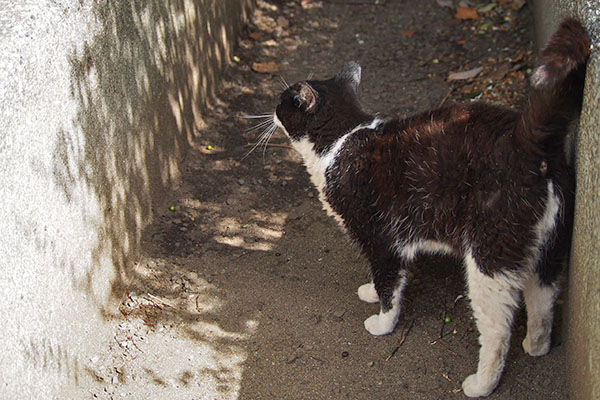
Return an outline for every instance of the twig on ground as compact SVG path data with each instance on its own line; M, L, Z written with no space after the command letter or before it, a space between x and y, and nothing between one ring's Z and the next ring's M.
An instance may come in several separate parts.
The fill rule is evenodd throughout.
M454 85L451 85L450 89L441 101L438 107L439 108L441 108L450 97L454 90L455 89Z
M147 293L148 299L149 300L159 308L163 310L164 306L171 307L169 308L175 309L175 307L163 300L149 293Z
M403 331L401 337L398 342L398 344L394 349L390 355L386 358L386 362L390 360L396 353L402 345L406 339L406 338L413 326L415 320L411 320L411 321L407 328L405 330L403 327Z

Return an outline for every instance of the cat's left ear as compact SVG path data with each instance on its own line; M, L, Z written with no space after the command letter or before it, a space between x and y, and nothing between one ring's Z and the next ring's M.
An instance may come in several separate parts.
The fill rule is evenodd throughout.
M350 61L345 64L340 71L336 74L335 79L339 81L347 83L355 92L357 92L361 79L361 68L359 64L354 61Z
M296 96L295 97L298 106L308 113L312 113L315 110L318 98L318 96L314 89L306 82L299 82L300 87Z

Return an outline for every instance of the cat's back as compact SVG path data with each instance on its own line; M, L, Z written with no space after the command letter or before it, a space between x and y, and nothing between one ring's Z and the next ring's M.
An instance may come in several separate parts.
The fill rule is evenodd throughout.
M520 147L515 139L515 130L520 113L491 105L479 103L455 105L423 113L404 119L389 120L376 129L366 129L357 132L348 140L344 150L340 154L332 171L339 188L345 188L346 193L364 200L365 204L375 200L384 208L396 203L410 207L431 204L432 208L454 209L460 204L464 210L488 209L501 196L518 198L523 191L528 192L526 201L532 201L546 190L546 177L540 171L540 163L545 160L538 154L528 154Z
M403 143L408 146L439 146L438 150L459 151L463 149L470 150L469 146L477 146L480 152L486 150L486 143L497 143L498 138L507 137L512 137L520 114L508 109L483 103L471 103L467 104L457 104L434 110L421 113L404 119L391 121L386 129L386 134L399 135Z
M405 185L403 177L418 183L433 182L439 186L463 184L470 185L481 181L484 176L495 175L495 181L507 175L521 174L520 170L530 168L537 155L524 153L515 139L514 133L520 114L508 109L481 103L471 103L454 105L439 109L418 114L405 119L390 119L378 129L359 131L350 146L351 160L361 160L360 168L369 169L368 174L375 180L380 179L385 187L399 179L398 184Z

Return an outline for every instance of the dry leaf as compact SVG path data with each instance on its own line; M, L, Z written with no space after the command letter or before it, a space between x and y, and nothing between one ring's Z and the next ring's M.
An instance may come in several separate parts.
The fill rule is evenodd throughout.
M301 4L302 9L307 10L313 9L316 8L322 8L322 3L321 1L309 0L301 0Z
M491 3L478 9L479 12L484 14L488 13L493 10L496 6L496 4L495 3Z
M260 40L262 38L262 34L259 32L251 32L249 35L250 38L256 41Z
M269 61L271 62L258 63L260 62L253 62L252 66L252 70L259 73L275 73L279 71L280 69L280 65L279 63L274 61Z
M289 27L290 23L288 22L290 21L285 18L286 17L280 16L277 19L277 24L283 28L285 28Z
M483 67L476 67L478 68L470 69L472 70L450 73L448 77L448 81L459 80L465 80L473 78L479 74L483 69Z
M497 82L501 80L511 71L512 67L512 65L508 63L501 63L503 64L499 65L491 75L489 75L488 80L492 81L493 82Z
M526 0L514 0L513 2L512 0L511 8L516 11L520 10L526 3Z
M401 32L401 35L404 37L410 38L413 37L416 32L415 30L406 30Z
M456 43L459 45L463 45L466 44L467 40L463 39L462 40L458 40Z
M478 15L476 10L471 8L463 7L459 7L455 15L455 18L462 20L466 20L470 19L472 20L476 20L478 19Z
M437 4L443 7L447 7L452 8L453 6L453 0L436 0Z

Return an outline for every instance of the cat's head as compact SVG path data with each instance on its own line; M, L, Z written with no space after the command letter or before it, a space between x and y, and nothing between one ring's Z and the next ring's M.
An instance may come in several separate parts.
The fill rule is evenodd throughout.
M320 81L314 80L297 82L289 87L282 93L280 103L277 107L275 117L276 124L283 129L292 142L307 139L319 147L326 147L339 137L361 123L369 119L368 115L362 110L358 101L357 92L361 78L361 68L357 62L347 62L333 78Z

